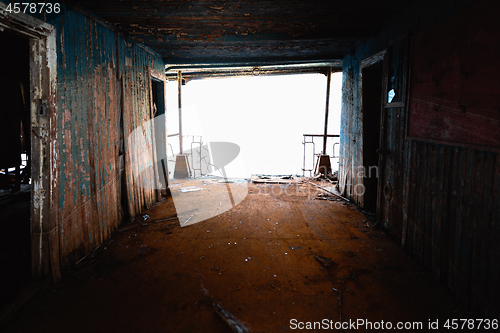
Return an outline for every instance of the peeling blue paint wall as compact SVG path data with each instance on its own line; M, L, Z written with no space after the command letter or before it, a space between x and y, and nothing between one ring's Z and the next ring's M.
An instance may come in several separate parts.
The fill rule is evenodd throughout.
M64 14L49 22L56 26L57 33L59 113L58 126L60 154L60 179L59 226L61 237L61 257L63 265L73 262L103 242L122 220L124 210L133 217L155 201L157 193L152 190L145 190L136 186L131 170L127 144L127 137L135 128L151 118L149 73L151 69L161 72L165 69L161 57L137 45L128 43L117 33L90 15L77 10L69 10ZM126 179L124 183L121 178L124 170ZM126 200L121 196L128 193ZM125 183L126 189L121 191ZM129 203L122 208L124 202Z
M157 200L158 191L142 189L138 186L132 174L127 136L136 128L151 118L150 75L152 70L164 73L164 63L159 55L140 45L130 43L105 22L89 13L61 4L61 13L34 16L54 26L56 30L57 64L57 90L58 98L56 120L57 141L58 152L53 156L58 156L56 177L58 200L50 205L56 205L57 216L49 216L57 221L60 242L58 254L62 268L67 267L100 245L123 220L125 216L135 216Z

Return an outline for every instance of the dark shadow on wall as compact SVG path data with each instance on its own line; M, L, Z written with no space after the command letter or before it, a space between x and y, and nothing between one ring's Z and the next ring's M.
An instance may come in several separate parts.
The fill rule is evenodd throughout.
M0 272L0 308L12 300L17 294L31 279L30 220L31 184L30 149L30 117L29 44L28 39L7 31L1 31L0 36L0 44L2 48L0 55L0 62L2 66L0 81Z

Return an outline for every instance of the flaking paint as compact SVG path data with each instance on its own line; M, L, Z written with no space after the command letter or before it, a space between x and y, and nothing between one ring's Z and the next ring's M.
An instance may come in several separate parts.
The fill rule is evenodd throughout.
M130 216L134 216L157 200L157 192L138 188L131 175L130 159L125 145L126 188L122 192L119 165L120 115L123 114L124 131L125 137L144 121L150 119L149 71L153 69L159 72L164 72L164 63L160 56L126 40L118 33L91 14L78 9L69 8L62 4L62 15L47 15L47 22L55 27L55 33L48 38L43 46L53 51L46 60L46 66L57 70L48 71L56 85L47 89L58 92L52 108L57 111L48 119L39 117L33 127L40 140L39 153L42 158L51 157L39 178L50 172L52 185L46 189L35 179L33 183L33 208L40 216L40 221L51 221L50 226L40 224L35 232L34 237L40 236L39 244L40 263L37 269L43 276L51 273L43 261L49 263L48 256L56 256L50 262L67 267L101 244L123 220L123 208ZM35 86L32 94L42 96L47 93L52 96L52 92ZM127 194L128 207L121 207L121 194ZM36 48L33 61L40 63L44 61ZM43 244L48 244L51 254L42 251ZM124 67L128 58L131 66ZM54 242L53 236L60 238L58 242ZM31 108L36 111L37 104ZM120 95L124 101L119 100Z

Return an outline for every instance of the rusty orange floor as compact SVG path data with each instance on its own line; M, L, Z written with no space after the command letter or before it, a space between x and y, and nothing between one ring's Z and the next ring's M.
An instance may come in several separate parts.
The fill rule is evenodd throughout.
M35 298L19 312L7 327L8 332L233 332L214 310L212 304L219 304L232 314L251 332L291 332L312 322L329 323L336 333L335 323L362 320L374 323L422 322L424 331L430 320L464 317L458 305L444 286L435 281L429 272L416 262L385 234L372 228L372 222L352 205L336 200L318 200L319 190L305 183L293 182L289 184L245 184L248 195L234 208L201 222L180 228L179 221L171 218L176 212L172 198L164 197L147 212L149 219L121 228L96 251L67 273L62 282ZM205 194L224 190L228 184L200 182ZM344 331L367 331L364 326ZM317 327L308 331L328 331Z

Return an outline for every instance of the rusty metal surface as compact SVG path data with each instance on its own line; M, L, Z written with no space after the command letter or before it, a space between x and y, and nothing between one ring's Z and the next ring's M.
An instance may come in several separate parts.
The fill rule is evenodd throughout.
M108 21L135 41L145 44L161 54L164 60L169 63L219 62L224 61L234 62L253 61L257 62L282 60L341 59L351 47L365 37L375 36L382 28L386 20L406 9L414 0L398 0L380 1L366 0L332 1L302 1L298 0L262 1L146 1L110 1L82 0L78 3Z
M327 75L328 71L337 72L342 71L342 60L325 62L304 62L289 64L281 64L258 66L241 65L221 64L213 65L209 64L189 65L166 65L166 76L167 80L177 80L177 70L182 70L182 78L187 82L192 80L223 77L244 76L286 75L293 74L319 73Z
M498 239L500 235L499 223L500 219L499 189L500 185L500 158L497 153L463 147L453 147L446 145L413 141L405 137L407 109L404 99L395 107L384 108L383 140L387 154L383 160L379 210L382 226L392 235L401 241L405 249L432 271L435 277L446 283L452 291L467 309L496 317L500 311L499 291L500 264ZM475 5L477 1L462 1L451 7L447 1L436 1L424 6L419 6L406 16L401 16L378 37L360 45L343 60L344 66L341 136L341 151L339 181L341 193L362 204L364 196L356 191L356 186L364 183L357 171L363 165L363 138L362 134L360 62L387 47L389 41L409 32L415 35L445 20L470 6ZM389 48L389 66L402 65L400 58L391 57ZM456 84L460 85L465 82L458 77ZM493 2L485 1L483 5Z
M149 89L150 82L149 69L163 71L163 63L160 57L134 45L128 44L116 33L79 11L68 11L67 13L49 22L57 27L58 86L57 139L59 147L57 165L59 172L58 181L60 193L55 203L58 208L57 216L50 217L58 220L60 240L60 256L63 266L67 266L101 244L122 221L124 211L133 216L156 200L156 192L139 188L135 183L130 164L130 155L126 146L126 138L135 128L151 117ZM126 179L123 184L121 180L122 169L124 164ZM123 202L127 203L126 207L121 206Z

